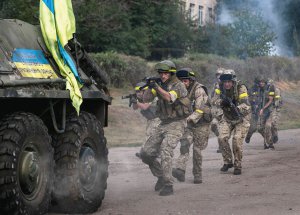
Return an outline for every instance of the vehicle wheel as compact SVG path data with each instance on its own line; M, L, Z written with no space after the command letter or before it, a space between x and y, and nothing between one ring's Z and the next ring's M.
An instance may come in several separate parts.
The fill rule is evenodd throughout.
M79 116L73 115L67 120L65 133L57 136L54 145L55 155L54 155L56 164L55 171L55 178L53 197L53 210L65 213L90 213L95 211L100 207L105 194L105 190L107 186L108 166L106 140L104 136L103 128L100 122L94 115L84 112L82 112Z
M47 213L51 195L53 168L53 150L51 144L51 139L45 126L41 119L34 115L29 113L15 113L4 118L0 123L0 214L29 214L31 215Z

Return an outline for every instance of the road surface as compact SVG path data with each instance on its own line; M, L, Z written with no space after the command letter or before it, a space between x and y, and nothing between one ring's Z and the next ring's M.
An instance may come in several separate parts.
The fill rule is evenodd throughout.
M221 173L219 169L223 166L221 154L216 153L217 145L217 138L211 138L207 148L203 153L203 183L197 185L193 184L192 168L192 163L190 158L187 170L185 182L179 182L175 180L174 187L174 195L165 197L160 196L154 191L154 187L156 180L152 175L147 167L134 154L140 149L136 147L131 147L111 148L109 154L109 170L108 187L105 198L100 209L94 215L182 215L199 215L220 214L225 215L229 214L244 215L262 214L283 215L281 214L293 215L300 214L300 129L279 132L279 143L275 145L276 151L263 149L263 139L259 134L255 133L249 144L244 143L244 151L242 175L238 176L233 175L233 168L227 173Z

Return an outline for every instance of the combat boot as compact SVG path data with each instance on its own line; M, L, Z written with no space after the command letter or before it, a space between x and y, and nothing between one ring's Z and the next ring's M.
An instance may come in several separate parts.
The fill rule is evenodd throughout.
M178 168L175 169L174 167L172 170L172 176L175 177L178 181L183 182L185 181L185 171Z
M173 193L173 186L171 185L167 185L163 187L159 194L161 196L166 196L174 194Z
M135 152L136 157L140 158L141 160L141 155L138 151L136 154Z
M194 184L201 184L202 182L202 177L200 176L194 176Z
M250 142L250 136L247 135L245 139L245 142L248 143Z
M241 169L239 169L235 168L233 174L236 175L241 175Z
M275 150L275 149L274 145L269 145L269 149L274 150Z
M224 164L222 168L221 167L220 171L225 172L227 172L229 168L232 168L233 166L232 162L231 164Z
M157 191L161 190L164 186L164 179L161 177L159 177L155 185L155 191Z
M264 149L268 149L270 147L266 144L264 144Z

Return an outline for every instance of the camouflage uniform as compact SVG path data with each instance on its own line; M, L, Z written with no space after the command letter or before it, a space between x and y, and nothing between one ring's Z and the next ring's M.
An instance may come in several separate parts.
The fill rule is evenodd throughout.
M186 128L183 136L180 141L181 143L180 151L180 155L176 161L176 168L185 172L188 159L189 159L189 149L191 144L193 144L193 168L194 182L202 183L202 158L201 151L207 147L209 135L210 123L212 118L211 113L210 103L208 97L206 88L202 85L195 81L188 89L189 97L192 103L194 103L193 108L192 114L188 117L188 121L191 121Z
M218 138L219 135L219 124L223 114L223 111L220 106L214 105L212 105L212 111L213 119L211 123L211 129ZM217 94L220 94L220 89L218 81L217 83L215 83L213 91L211 95L211 99L212 98ZM218 143L218 148L217 152L220 153L222 148L219 142Z
M274 148L273 144L274 142L273 138L274 128L277 128L277 118L278 114L275 110L274 104L275 98L275 89L274 85L268 86L270 85L266 85L262 88L260 87L258 91L258 96L260 101L260 105L261 109L269 100L269 97L273 97L273 102L263 111L263 115L259 117L259 125L258 130L260 134L264 137L264 144L265 148L269 148L273 149ZM275 123L274 125L274 121L275 119Z
M145 110L141 110L140 113L143 114L141 115L147 119L146 130L146 140L152 135L155 133L156 133L156 129L160 123L160 119L158 117L156 113L156 103L154 102L152 102L149 108Z
M255 83L252 87L249 94L249 100L251 107L252 115L251 113L250 127L246 136L246 140L245 138L246 143L249 143L251 138L254 132L255 133L257 131L259 115L259 107L258 87L258 83L255 82Z
M257 129L264 138L265 149L266 147L267 149L270 145L273 149L273 143L278 142L278 134L277 129L280 116L280 111L282 103L280 93L280 89L276 87L272 82L268 82L263 89L257 86L256 86L252 92L251 100L253 104L253 109L251 121L251 125L246 138L246 142L249 142L252 135ZM265 110L262 117L259 116L259 110L269 101L269 96L273 97L273 101L271 105Z
M135 88L136 96L136 98L132 97L130 102L134 105L132 106L134 110L139 109L141 109L140 112L143 117L147 120L146 127L146 135L145 141L154 133L156 133L156 130L160 122L160 120L157 116L156 111L156 101L158 100L151 101L150 102L145 93L145 90L149 88L143 86L147 85L146 84L145 82L138 82ZM136 156L140 158L140 153L136 153ZM143 87L143 88L141 91L141 87Z
M280 110L281 110L282 103L281 92L279 88L274 85L275 91L274 99L273 106L274 104L274 109L271 116L272 118L272 133L273 143L276 143L278 140L278 126L279 120L281 116ZM273 85L273 81L270 81L270 85Z
M163 178L164 186L172 186L173 182L172 175L172 160L174 152L173 152L183 134L185 125L185 118L188 113L187 105L183 105L184 101L187 96L187 91L183 83L180 82L174 74L164 85L164 89L170 93L171 97L171 102L165 101L158 93L157 95L158 99L157 104L157 114L161 121L157 128L157 132L152 134L148 139L144 145L141 151L141 157L144 163L148 164L151 171L153 175L159 178ZM157 159L160 153L161 159L161 163ZM147 92L151 92L150 90Z
M219 130L219 135L218 140L222 147L222 153L224 164L220 171L226 171L234 165L234 174L241 174L241 170L242 166L241 164L242 160L242 154L243 150L242 148L243 144L243 140L246 135L250 125L251 109L248 99L248 94L246 86L240 84L233 79L234 83L233 87L227 91L221 85L221 92L212 99L212 103L216 105L220 105L223 110L223 115L220 121ZM240 114L241 118L237 119L231 108L222 104L221 94L227 96L225 97L230 98ZM229 144L229 139L232 134L232 151ZM234 156L234 162L233 164L232 152ZM226 73L221 76L221 80L223 75L227 75ZM235 78L235 74L233 77Z

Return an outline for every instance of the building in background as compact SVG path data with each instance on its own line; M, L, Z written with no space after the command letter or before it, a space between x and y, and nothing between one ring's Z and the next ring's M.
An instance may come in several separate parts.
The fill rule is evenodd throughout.
M182 0L181 2L182 6L182 10L186 12L188 15L189 19L193 22L195 26L203 26L207 24L208 23L215 23L215 10L214 10L217 3L216 0Z

